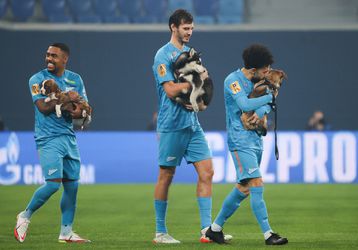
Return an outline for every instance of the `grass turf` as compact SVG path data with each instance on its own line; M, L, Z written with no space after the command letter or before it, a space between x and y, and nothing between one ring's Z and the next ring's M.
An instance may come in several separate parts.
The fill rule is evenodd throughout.
M63 244L57 243L60 224L60 191L56 194L38 211L33 215L26 240L22 245L13 238L13 230L16 214L25 207L37 186L0 186L0 249L157 249L268 249L277 247L264 245L263 237L250 208L249 199L245 201L235 214L227 221L224 232L234 235L234 239L229 245L203 244L198 243L200 224L195 194L195 185L174 184L171 188L167 219L167 225L170 233L183 243L178 245L156 245L151 242L154 234L153 184L137 184L133 185L99 185L81 186L78 195L78 203L74 229L81 235L92 240L92 244ZM270 223L273 229L289 239L289 244L278 248L291 249L358 249L358 185L327 185L279 184L265 186L265 199L269 214ZM213 201L213 218L217 214L225 197L234 185L215 184L214 188Z

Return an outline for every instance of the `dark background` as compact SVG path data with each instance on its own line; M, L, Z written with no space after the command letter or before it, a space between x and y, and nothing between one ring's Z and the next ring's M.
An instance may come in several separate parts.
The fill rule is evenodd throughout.
M8 129L15 130L33 130L34 112L28 85L28 79L45 66L44 61L45 53L49 44L58 41L68 43L71 49L71 55L68 69L79 73L84 80L89 99L95 110L94 119L89 130L145 130L157 105L157 99L152 69L153 58L157 50L169 40L170 32L99 31L95 32L85 31L22 31L0 30L0 68L1 72L0 113ZM203 62L208 69L214 81L215 87L214 99L208 110L198 115L204 130L225 130L225 114L223 96L223 81L228 74L242 66L241 54L243 49L251 43L263 43L271 49L275 59L273 67L283 69L289 78L281 90L279 97L279 114L278 121L280 130L296 130L305 129L306 123L313 111L320 109L324 111L328 121L334 130L356 130L358 126L358 119L356 114L358 82L357 77L358 31L334 31L195 31L190 45L202 52Z

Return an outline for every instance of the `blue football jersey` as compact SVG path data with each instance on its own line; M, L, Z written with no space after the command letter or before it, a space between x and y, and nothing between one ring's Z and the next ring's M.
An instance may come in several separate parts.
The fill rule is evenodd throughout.
M245 130L240 117L243 111L240 107L238 99L247 98L250 93L252 92L254 85L249 79L247 79L240 69L233 72L226 77L224 84L224 94L226 114L226 124L228 136L228 140L229 150L233 151L245 148L262 149L262 138L254 131ZM271 100L272 96L267 95L259 98L255 98L255 107L253 110L260 108L264 109L267 114L270 110L269 106L265 105Z
M31 77L29 81L29 86L33 101L35 110L35 140L37 144L43 142L52 137L65 134L70 135L74 135L72 120L70 116L63 113L62 117L58 118L55 112L53 112L48 115L46 115L40 112L35 104L36 100L47 97L43 95L40 92L41 83L47 79L54 79L57 84L62 91L70 91L70 90L78 92L86 101L88 101L83 81L79 74L73 72L66 69L64 73L60 78L52 74L46 69L44 69Z
M169 42L157 51L154 59L154 63L152 68L155 78L158 97L158 107L157 130L159 132L167 132L179 130L191 126L200 125L196 113L188 110L180 104L174 101L167 97L166 93L162 85L165 82L172 81L176 82L172 68L172 64L180 54L185 51L189 51L190 47L184 46L183 50L180 50L173 45L173 44Z

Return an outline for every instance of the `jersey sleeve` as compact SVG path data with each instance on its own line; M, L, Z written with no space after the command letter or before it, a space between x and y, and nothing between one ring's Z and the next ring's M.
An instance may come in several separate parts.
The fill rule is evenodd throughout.
M78 75L79 81L79 87L78 92L81 97L83 97L86 102L88 102L88 98L86 92L83 80L80 75Z
M262 106L259 108L255 110L255 112L258 116L260 119L266 114L270 113L271 109L271 107L270 106L266 104L267 105Z
M246 93L244 89L239 80L234 80L230 81L230 78L229 80L225 82L225 86L226 90L232 97L235 101L236 103L242 111L246 112L255 110L268 103L272 100L272 94L265 95L257 98L248 98Z
M29 80L29 87L33 102L34 103L39 99L45 98L47 96L42 95L40 91L40 86L42 82L44 79L44 77L39 75L33 75Z
M170 81L175 81L175 79L172 68L171 61L166 57L162 55L164 54L158 54L155 58L153 68L154 73L156 78L160 84L164 84L162 83Z

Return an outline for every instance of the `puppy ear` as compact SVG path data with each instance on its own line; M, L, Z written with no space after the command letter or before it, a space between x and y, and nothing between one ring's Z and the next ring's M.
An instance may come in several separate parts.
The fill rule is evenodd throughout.
M196 54L197 53L194 48L191 48L189 51L189 54L191 58L194 54Z
M277 70L283 75L280 77L286 80L288 80L287 74L282 70Z

